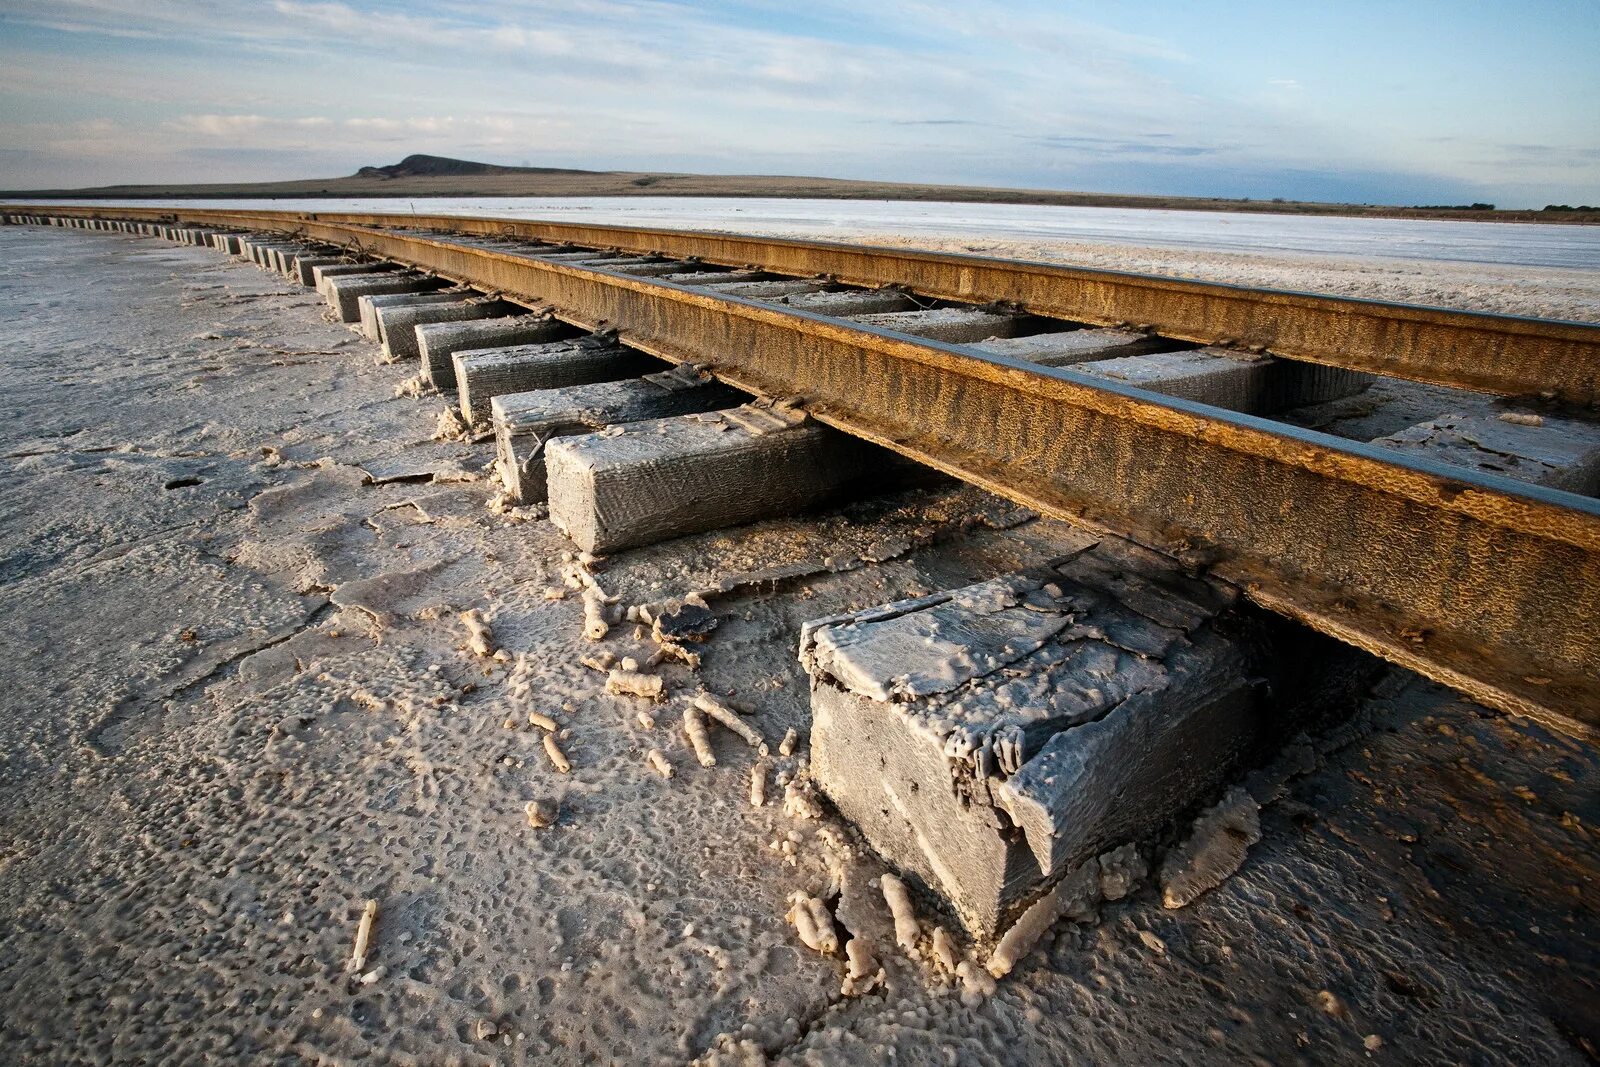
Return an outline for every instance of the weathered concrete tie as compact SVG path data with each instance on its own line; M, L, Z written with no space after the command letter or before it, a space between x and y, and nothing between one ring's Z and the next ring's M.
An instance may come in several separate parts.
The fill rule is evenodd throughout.
M883 450L805 418L801 412L758 404L712 413L612 426L601 433L557 439L546 448L551 520L586 551L602 553L813 508L883 483L896 458Z
M316 288L315 269L325 267L354 263L351 258L342 254L318 251L292 256L286 268L286 274L291 280L298 281L302 286Z
M867 325L949 343L965 343L1016 336L1027 319L1021 315L993 312L977 308L951 307L853 315L851 321Z
M1184 347L1184 343L1131 330L1109 328L1101 329L1089 328L1006 338L986 339L968 346L983 352L1008 356L1046 366L1065 366L1091 361L1161 352Z
M341 322L354 323L360 321L359 298L364 295L378 295L423 292L447 287L450 283L435 276L407 271L397 271L371 275L353 274L329 278L326 284L327 302L335 315Z
M376 308L374 312L385 357L392 361L420 359L420 346L416 328L428 324L484 320L515 314L526 309L505 301L485 296L472 297L434 304L413 304L395 307Z
M546 448L553 439L597 432L611 425L660 419L736 406L748 399L745 394L715 381L710 375L686 365L627 381L606 382L576 387L512 393L491 398L499 474L508 494L519 503L539 503L547 500Z
M904 292L892 289L811 292L771 298L774 303L822 315L842 316L915 310L917 303Z
M1497 414L1448 414L1372 442L1454 465L1590 496L1600 495L1600 425L1575 419L1510 411Z
M543 314L525 314L501 319L477 321L439 322L420 325L415 328L424 379L440 390L456 388L453 356L457 351L549 342L565 339L577 332L575 327Z
M333 278L348 275L374 275L383 273L400 271L404 269L401 264L385 261L369 261L353 263L346 262L314 266L312 270L313 286L325 300L328 296L328 283Z
M360 328L363 335L372 341L380 343L383 339L377 314L379 308L419 306L457 302L482 295L471 289L462 286L428 291L371 295L363 294L357 300L360 317Z
M766 281L726 281L705 283L703 287L721 295L735 296L750 299L770 299L823 292L827 283L808 279L777 279Z
M711 270L702 268L683 270L661 276L661 280L675 284L696 286L710 284L723 284L735 282L759 282L773 279L773 275L767 272L758 270Z
M570 340L484 349L463 349L453 353L454 375L462 413L470 427L488 423L491 416L491 400L497 396L534 390L553 389L634 377L662 369L662 361L603 337L589 336Z
M1366 389L1373 376L1349 370L1214 347L1119 357L1075 364L1077 371L1172 396L1252 414L1272 413L1348 396Z
M812 776L821 789L885 859L947 899L975 939L990 942L1049 888L1111 848L1147 835L1218 788L1264 742L1275 742L1285 718L1267 706L1260 678L1273 670L1275 621L1234 611L1235 593L1220 583L1185 576L1161 557L1129 543L1083 537L1084 548L1054 564L945 592L806 623L799 653L812 681Z
M687 265L681 262L636 260L631 261L613 260L584 262L576 265L607 270L638 277L657 277L685 272Z

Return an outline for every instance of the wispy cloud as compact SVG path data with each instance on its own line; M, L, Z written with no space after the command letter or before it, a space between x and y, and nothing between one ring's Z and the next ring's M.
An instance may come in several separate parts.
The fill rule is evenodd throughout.
M0 144L24 154L30 175L53 165L61 180L292 177L384 162L395 149L486 155L493 160L646 169L753 170L1081 187L1113 172L1135 190L1232 194L1251 170L1295 182L1318 172L1400 173L1464 192L1497 180L1524 184L1558 174L1576 197L1600 185L1600 161L1585 156L1580 118L1519 133L1520 146L1408 114L1409 126L1379 108L1349 116L1329 103L1360 88L1354 76L1336 84L1265 38L1248 64L1220 50L1262 28L1215 11L1216 34L1179 27L1189 9L1161 0L1137 12L1067 0L885 0L871 5L835 0L781 7L765 0L498 0L396 0L8 0L0 14ZM1262 43L1291 77L1259 69ZM18 172L16 154L0 157L0 183ZM1600 104L1592 95L1566 102L1575 116ZM88 133L73 124L93 120L111 125Z

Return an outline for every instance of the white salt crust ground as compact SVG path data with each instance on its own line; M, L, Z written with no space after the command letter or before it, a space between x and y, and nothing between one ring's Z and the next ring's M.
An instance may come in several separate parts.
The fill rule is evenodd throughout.
M1262 812L1264 838L1232 881L1183 911L1165 911L1153 886L1104 909L1098 927L1060 925L993 995L973 1005L898 953L882 900L861 887L878 869L828 843L842 827L785 817L774 786L766 808L748 806L749 750L724 731L712 770L695 764L671 709L647 732L587 667L578 597L549 601L567 544L544 522L514 523L485 510L492 445L431 442L442 399L393 396L413 367L373 365L375 347L325 320L314 295L210 252L117 235L0 228L0 321L5 321L0 557L0 1061L17 1064L138 1062L681 1063L742 1038L745 1057L796 1063L1592 1063L1598 1045L1600 758L1591 750L1396 674L1346 728L1310 739L1302 773ZM806 684L793 655L800 621L985 578L1038 557L1062 534L1053 523L962 530L962 519L1004 509L981 493L954 489L671 543L611 560L597 580L633 604L771 564L866 556L887 561L712 601L722 623L705 648L704 682L760 709L750 720L771 740L808 725ZM841 965L801 946L783 917L791 890L820 894L842 876L841 916L887 966L886 988L841 1001ZM498 643L531 657L533 696L513 701L504 668L461 652L467 633L442 606L486 609ZM535 733L501 726L532 709L561 721L571 774L553 771ZM343 971L365 899L380 903L365 986ZM522 811L531 798L561 804L557 826L534 831ZM621 655L640 647L622 626L601 645ZM676 768L668 782L644 763L653 746ZM796 833L794 863L768 846Z
M1354 256L1277 255L1208 251L1056 240L993 239L980 241L919 235L913 237L867 231L853 234L817 234L821 239L853 241L878 246L976 254L1288 290L1438 307L1587 322L1600 322L1600 270L1531 267ZM791 228L783 236L797 236Z

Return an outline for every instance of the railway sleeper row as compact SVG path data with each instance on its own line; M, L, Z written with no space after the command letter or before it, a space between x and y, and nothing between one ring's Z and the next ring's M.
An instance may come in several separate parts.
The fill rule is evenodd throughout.
M1083 913L1145 863L1149 842L1178 817L1198 810L1247 769L1261 767L1287 738L1349 708L1380 672L1376 659L1242 601L1236 588L1119 537L1081 535L1036 565L938 593L805 623L798 648L812 687L811 776L817 787L890 865L930 892L1005 969L1055 918ZM500 478L513 501L547 506L550 520L586 552L597 555L838 502L929 475L896 454L818 423L792 404L742 393L692 364L673 366L537 308L350 251L275 237L104 220L65 219L53 223L148 234L219 249L319 289L333 314L381 346L385 360L416 363L428 388L457 391L463 421L480 432L492 427ZM516 242L519 251L554 261L715 288L1050 365L1064 365L1234 410L1268 414L1338 401L1367 387L1367 375L1262 355L1186 345L1132 329L1079 328L1006 310L926 302L902 290L868 290L650 257ZM1531 481L1594 493L1600 475L1600 434L1587 422L1475 413L1442 413L1383 442L1468 466L1493 463Z

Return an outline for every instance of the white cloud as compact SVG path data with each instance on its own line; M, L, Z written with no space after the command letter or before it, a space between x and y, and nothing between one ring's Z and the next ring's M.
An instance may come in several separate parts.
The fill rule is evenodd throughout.
M1203 63L1174 40L1122 31L1098 16L1080 16L1048 0L880 0L813 0L800 10L747 0L698 5L664 0L441 0L425 5L354 0L7 0L0 21L0 145L60 144L61 159L115 157L107 146L119 141L129 165L187 178L199 153L230 147L279 153L207 161L226 177L295 177L310 157L331 173L388 161L394 151L490 152L496 161L611 167L803 172L935 180L1072 182L1081 169L1110 157L1155 163L1187 158L1240 168L1429 170L1447 159L1466 179L1537 169L1530 153L1439 147L1321 121L1297 78L1263 76L1235 99L1209 85ZM89 116L115 117L115 129L74 142L70 124ZM1565 169L1600 186L1600 163L1579 158ZM54 45L24 44L54 34Z

